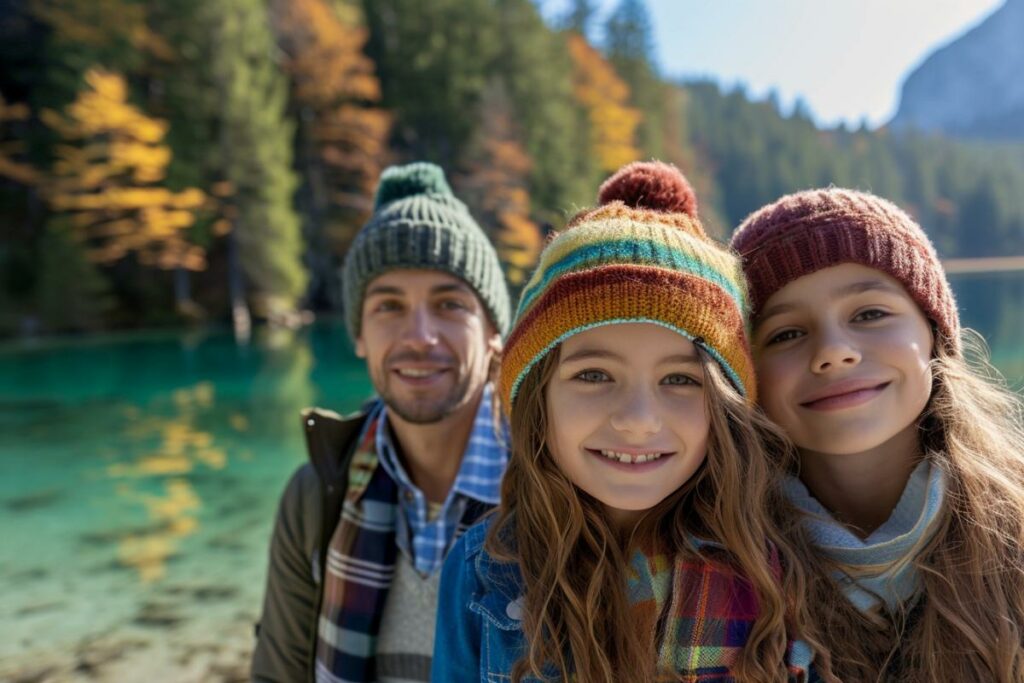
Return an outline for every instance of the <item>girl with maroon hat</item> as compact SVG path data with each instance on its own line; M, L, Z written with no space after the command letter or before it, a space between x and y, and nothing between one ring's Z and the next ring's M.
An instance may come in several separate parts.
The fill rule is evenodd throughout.
M806 559L812 574L807 601L831 651L833 669L844 681L1024 681L1024 435L1021 403L971 343L971 361L965 356L955 299L934 249L920 227L896 205L868 193L832 188L791 194L753 213L738 227L731 244L741 255L749 282L754 325L752 341L762 407L787 433L798 451L799 467L788 481L788 496L808 514L795 535L808 546Z

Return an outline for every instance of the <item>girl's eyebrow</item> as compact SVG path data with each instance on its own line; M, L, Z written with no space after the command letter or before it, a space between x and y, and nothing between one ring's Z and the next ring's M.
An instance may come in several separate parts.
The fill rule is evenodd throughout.
M662 358L659 362L658 365L673 364L700 364L700 360L695 354L677 354Z
M590 349L584 348L561 358L561 363L573 362L585 360L602 359L621 361L623 360L622 356L611 351L600 349Z
M600 349L582 349L578 351L562 358L561 363L568 363L587 360L593 360L598 359L624 362L623 356L608 350ZM673 364L699 364L700 360L695 354L674 354L663 358L658 361L658 365Z
M831 298L841 298L870 291L880 291L890 293L894 293L899 290L894 286L881 280L866 280L864 281L856 282L834 290L831 294Z
M899 294L899 288L881 280L866 280L849 284L831 291L828 298L839 299L871 291L878 291L891 294ZM765 309L760 313L754 327L758 327L766 320L776 315L791 312L799 308L796 303L786 302L780 302Z

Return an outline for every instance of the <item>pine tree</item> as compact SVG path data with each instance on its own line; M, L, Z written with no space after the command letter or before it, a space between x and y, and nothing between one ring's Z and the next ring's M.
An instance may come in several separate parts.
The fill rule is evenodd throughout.
M46 330L53 331L94 331L105 327L105 316L116 306L109 281L88 258L66 217L55 217L48 222L38 250L39 258L36 264L35 283L32 294L32 309Z
M459 195L465 199L475 217L490 233L514 295L524 283L535 265L543 244L542 230L530 217L531 201L527 186L531 163L519 139L518 127L513 123L511 103L500 81L496 79L487 87L481 109L481 120L464 173L454 179Z
M561 21L564 30L574 32L578 34L586 39L590 40L590 33L596 12L596 8L594 0L572 0Z
M643 0L621 0L606 22L604 40L605 53L618 74L630 87L631 94L630 103L644 113L638 129L638 143L646 156L662 157L664 153L663 145L665 113L665 92L655 64L654 47L650 17Z
M211 73L220 94L219 143L216 150L225 178L235 192L228 202L237 210L229 237L229 262L233 308L237 326L244 331L245 317L238 267L244 272L255 310L270 319L288 318L304 291L307 278L301 263L302 243L300 223L292 204L297 182L292 167L294 125L286 119L287 82L275 58L275 47L266 6L259 0L210 0L201 6L201 25L209 48Z
M39 179L39 174L31 163L25 160L24 156L27 150L26 142L8 134L8 129L12 123L27 121L30 115L29 107L23 103L7 103L0 93L0 177L27 186L36 184Z
M298 158L303 177L302 196L307 248L306 259L311 274L310 297L335 307L340 307L339 264L349 244L371 211L373 191L385 161L391 116L379 107L381 93L373 62L361 52L369 35L357 7L347 5L338 6L324 0L275 0L272 5L278 41L287 56L285 65L292 84L292 108L299 123Z
M432 160L448 168L455 168L466 143L472 136L478 117L478 109L500 41L501 30L492 0L364 0L363 5L370 33L367 52L376 64L383 89L383 106L395 115L394 141L400 153L410 158Z
M576 131L581 112L573 99L573 68L564 37L549 30L530 0L496 0L502 31L499 51L495 63L494 74L502 81L512 115L521 134L523 147L530 160L529 187L534 216L538 221L559 225L563 222L565 213L574 206L588 203L593 193L594 164L588 144L577 144Z

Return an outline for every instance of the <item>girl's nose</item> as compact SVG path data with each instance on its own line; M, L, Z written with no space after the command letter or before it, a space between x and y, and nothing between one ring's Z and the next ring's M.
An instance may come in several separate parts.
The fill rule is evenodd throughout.
M620 432L634 436L647 436L658 433L662 427L662 419L657 407L657 402L651 392L644 389L637 389L624 396L622 402L611 418L611 424L613 428Z
M811 362L811 371L815 373L823 373L846 367L856 366L861 360L861 354L859 350L844 333L838 330L826 330L819 335L819 340L814 350Z

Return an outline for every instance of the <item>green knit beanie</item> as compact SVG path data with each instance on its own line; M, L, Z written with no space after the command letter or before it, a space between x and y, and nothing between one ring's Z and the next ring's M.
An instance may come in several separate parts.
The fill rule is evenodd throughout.
M497 330L504 336L509 325L511 304L504 276L494 247L462 202L454 196L440 167L427 162L417 162L389 168L382 173L375 200L374 214L358 234L347 253L343 268L343 299L348 330L353 341L360 335L362 304L367 284L384 272L397 269L431 269L447 272L465 281L478 295Z

